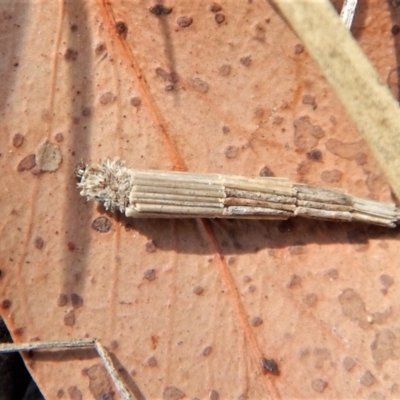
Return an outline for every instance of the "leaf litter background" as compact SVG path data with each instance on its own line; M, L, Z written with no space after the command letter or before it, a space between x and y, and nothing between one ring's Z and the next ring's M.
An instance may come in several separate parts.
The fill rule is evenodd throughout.
M96 337L111 351L125 381L140 399L219 398L361 398L380 399L400 396L398 361L400 354L397 231L361 225L295 219L287 222L251 221L155 220L131 220L105 213L102 208L79 197L72 172L79 161L96 162L101 158L119 156L132 167L229 173L245 175L274 174L300 182L347 188L355 194L385 201L392 201L389 187L353 125L305 49L275 10L266 2L222 2L217 5L207 2L176 1L164 5L173 9L170 14L156 16L149 11L150 1L92 1L84 2L3 2L0 7L1 85L1 243L0 310L15 341ZM46 399L118 398L93 350L37 352L24 358ZM399 12L387 2L366 1L359 5L352 32L397 98L398 94L398 44L395 25ZM276 359L280 370L279 377L262 373L261 357ZM44 162L38 155L38 149L46 149ZM62 164L53 161L61 154Z

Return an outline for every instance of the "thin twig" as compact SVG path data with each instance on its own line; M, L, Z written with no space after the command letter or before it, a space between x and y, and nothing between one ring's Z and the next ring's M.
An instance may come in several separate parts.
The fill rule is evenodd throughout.
M136 398L134 396L123 382L108 353L98 340L94 339L72 339L70 340L40 341L25 343L0 343L0 353L6 353L23 351L42 350L46 349L49 350L59 348L73 349L80 348L94 348L103 362L105 367L111 378L118 392L123 400L132 400Z
M94 346L103 361L104 365L115 385L119 393L124 400L133 400L134 398L132 394L123 382L119 375L119 374L114 365L111 358L105 349L98 340L94 340Z
M0 353L6 353L24 351L38 350L43 349L66 348L80 348L89 347L93 348L95 343L95 339L73 339L71 340L66 340L44 341L40 341L25 343L0 343Z
M345 0L340 14L340 17L344 23L347 29L350 30L351 28L355 13L357 5L358 0Z

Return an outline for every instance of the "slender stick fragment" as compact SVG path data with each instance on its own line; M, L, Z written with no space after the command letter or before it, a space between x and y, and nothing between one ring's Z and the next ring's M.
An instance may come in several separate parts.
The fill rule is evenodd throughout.
M118 372L115 367L110 356L98 340L94 340L94 346L97 352L103 361L104 365L112 380L123 400L132 400L135 399L121 379Z
M113 160L107 159L95 166L81 165L75 170L79 181L78 186L81 196L86 196L88 200L95 200L103 204L106 210L118 210L128 217L143 218L149 217L166 218L231 218L284 220L294 216L339 221L359 221L389 227L395 227L400 218L400 210L393 204L388 204L352 196L344 190L294 183L284 178L260 177L247 177L231 175L128 169L123 161L117 158Z
M71 349L82 348L94 348L102 360L106 369L110 376L118 392L123 400L132 400L135 398L133 395L123 382L118 373L114 365L110 356L105 349L97 339L73 339L71 340L38 341L34 342L22 343L0 343L0 353L6 353L24 351L39 350L61 348Z
M358 0L345 0L341 10L340 17L348 30L352 29L351 28L355 13L357 5Z
M65 348L83 348L87 347L92 348L94 347L95 339L73 339L71 340L64 340L44 341L40 341L24 343L0 343L0 353L6 353L22 351L27 351L44 349Z

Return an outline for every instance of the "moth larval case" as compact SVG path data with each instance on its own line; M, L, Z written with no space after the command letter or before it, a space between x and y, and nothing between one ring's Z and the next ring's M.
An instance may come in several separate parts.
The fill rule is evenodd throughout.
M129 217L142 218L198 218L235 218L286 219L296 216L337 221L359 221L394 228L400 217L399 209L393 204L387 204L350 195L343 189L331 188L295 183L285 178L261 177L248 177L232 175L152 170L137 170L128 168L122 160L116 158L105 160L94 166L82 165L76 169L80 194L90 200L94 200L103 204L106 210L119 211Z

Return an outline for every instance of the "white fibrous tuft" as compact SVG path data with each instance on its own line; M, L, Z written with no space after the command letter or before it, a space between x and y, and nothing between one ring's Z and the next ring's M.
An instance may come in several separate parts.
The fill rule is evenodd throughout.
M107 159L97 165L92 166L84 165L77 166L76 175L79 181L77 185L80 190L80 194L90 200L94 200L102 203L106 210L110 210L113 212L117 210L124 213L129 201L129 195L131 188L130 170L126 167L124 162L117 158L113 160Z

